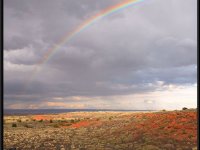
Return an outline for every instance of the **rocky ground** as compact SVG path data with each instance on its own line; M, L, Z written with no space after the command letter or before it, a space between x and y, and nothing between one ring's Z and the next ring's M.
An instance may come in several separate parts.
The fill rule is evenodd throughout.
M167 111L138 113L134 112L78 112L49 115L39 115L17 116L4 116L4 150L15 150L13 149L21 150L195 150L197 143L197 116L196 109L191 110L177 111Z

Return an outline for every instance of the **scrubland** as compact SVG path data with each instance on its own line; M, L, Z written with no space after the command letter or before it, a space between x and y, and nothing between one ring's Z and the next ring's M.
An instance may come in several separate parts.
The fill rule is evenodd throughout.
M176 111L141 112L74 112L58 114L44 115L11 116L4 116L4 149L7 150L15 150L13 149L22 150L193 150L197 149L197 114L196 109Z

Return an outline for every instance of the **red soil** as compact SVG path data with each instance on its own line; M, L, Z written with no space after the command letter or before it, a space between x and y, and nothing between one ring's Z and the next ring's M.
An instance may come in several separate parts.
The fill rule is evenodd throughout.
M34 115L33 119L38 120L36 121L41 120L50 120L54 117L49 116L39 115Z
M182 142L186 141L195 144L197 143L197 116L196 112L174 112L168 113L170 112L166 113L151 113L139 114L135 115L135 118L138 119L139 123L137 123L133 122L124 128L124 129L129 130L133 130L133 138L136 139L142 135L144 134L148 137L154 138L155 140L158 139L172 139L176 141Z

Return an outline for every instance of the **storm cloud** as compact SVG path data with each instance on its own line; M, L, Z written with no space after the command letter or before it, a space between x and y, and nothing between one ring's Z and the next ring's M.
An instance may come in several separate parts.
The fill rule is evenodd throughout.
M197 61L197 0L167 0L169 1L157 0L144 1L137 5L121 10L98 21L84 30L62 45L58 45L59 47L51 57L42 65L38 65L41 60L50 48L59 43L60 40L86 20L104 9L119 3L123 1L117 0L102 1L94 0L60 0L56 1L52 0L45 0L41 1L37 0L5 0L4 5L4 94L5 108L89 108L144 109L160 109L164 107L168 108L181 102L172 99L170 105L165 101L157 97L159 92L176 91L183 89L193 88L193 92L187 94L192 98L188 101L183 101L183 105L196 106ZM156 93L153 98L152 93Z

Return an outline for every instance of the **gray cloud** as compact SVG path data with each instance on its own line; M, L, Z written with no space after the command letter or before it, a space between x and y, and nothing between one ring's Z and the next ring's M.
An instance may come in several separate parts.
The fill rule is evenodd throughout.
M62 0L56 1L43 1L7 0L5 3L4 24L5 28L4 35L4 49L5 79L4 83L5 87L5 102L7 107L18 102L36 103L48 101L54 102L54 97L68 97L67 102L73 102L75 100L68 98L74 96L101 97L134 94L152 92L160 90L165 90L170 85L181 86L194 85L197 81L197 43L196 1L166 1L153 0L148 2L144 1L142 4L135 7L130 7L100 20L78 34L72 39L59 47L46 63L40 66L40 71L34 75L37 70L35 67L45 54L49 48L58 43L62 37L77 27L81 23L102 10L119 2L114 0L109 1L96 1L92 0L76 1L71 0L67 1ZM101 105L106 106L109 101L115 104L115 100L110 99ZM88 101L87 107L93 107Z

